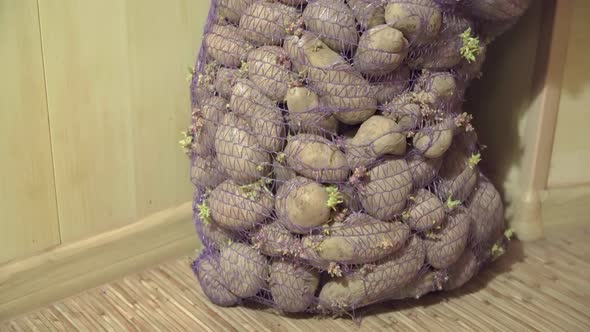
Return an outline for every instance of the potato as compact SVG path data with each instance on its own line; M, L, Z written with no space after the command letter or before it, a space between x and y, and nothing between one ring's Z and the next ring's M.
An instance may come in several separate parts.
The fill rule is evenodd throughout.
M393 300L414 299L418 299L427 294L433 292L442 290L442 286L445 278L444 273L437 271L427 271L420 274L415 281L402 288L395 290L392 295L388 296L388 299Z
M302 250L301 241L297 238L284 226L277 222L270 222L272 223L265 224L253 234L252 239L255 246L265 255L273 257L290 256L297 257Z
M215 88L219 95L228 100L231 98L232 88L235 81L241 78L245 78L247 75L245 72L238 69L232 68L223 68L225 67L219 69L216 76L214 83Z
M249 189L252 191L248 191L231 180L226 180L212 191L208 199L208 203L210 210L211 218L222 227L232 230L243 230L250 229L270 218L274 202L272 195L263 188Z
M246 9L239 22L239 30L245 39L258 46L267 45L280 45L282 41L287 35L289 29L293 27L296 23L300 16L300 11L296 8L283 4L275 2L261 1L257 1Z
M462 286L468 282L476 273L479 267L476 257L470 249L466 249L455 263L448 268L448 280L443 286L444 290L448 290L448 291L456 289Z
M220 170L220 166L217 160L212 156L200 157L202 156L197 156L192 159L190 173L192 183L197 187L201 189L210 188L214 188L218 185L224 180L225 176Z
M453 74L446 72L437 72L423 71L423 73L416 82L414 88L414 92L417 99L421 101L436 107L446 103L448 104L457 94L457 84Z
M284 152L286 156L287 164L291 169L304 176L320 182L341 182L347 179L349 172L345 155L340 151L336 145L328 140L320 136L311 134L299 134L289 138L286 146Z
M423 188L431 184L438 174L440 168L442 164L442 158L432 158L434 159L425 158L420 152L416 150L412 150L407 156L407 160L412 176L414 188Z
M232 241L235 236L233 232L221 227L214 221L209 221L208 223L202 222L200 224L197 228L200 238L204 246L207 247L212 246L213 248L220 249L227 245Z
M261 148L268 152L276 152L282 149L284 144L285 126L281 110L276 104L264 95L253 82L247 79L239 79L232 88L232 95L229 104L230 109L242 118L247 121Z
M408 51L408 42L400 31L385 25L378 25L366 31L361 37L354 58L354 68L362 73L372 75L382 75L393 71L398 68L406 56Z
M319 261L315 266L335 262L343 264L360 264L372 262L382 259L394 253L402 247L410 235L409 227L401 222L383 222L363 213L353 213L342 223L335 223L326 229L328 235L310 235L303 238L303 244L304 256Z
M468 7L471 12L476 16L483 19L496 21L509 20L521 16L529 6L532 0L474 0L469 2Z
M410 72L409 67L402 65L393 72L386 75L375 77L369 82L379 105L383 105L389 103L397 96L407 89L411 81Z
M413 136L413 146L423 154L427 158L439 158L448 150L451 145L453 138L453 124L448 121L446 122L442 122L431 127L425 127Z
M291 167L286 166L286 161L278 161L276 158L273 162L273 170L275 187L278 189L285 183L290 180L296 177L297 173L290 168Z
M484 177L480 176L480 180L475 190L472 195L468 200L467 204L468 212L473 220L472 235L472 242L475 248L479 250L488 250L496 239L502 236L505 227L503 209L503 203L499 193L489 181Z
M214 154L214 149L215 137L218 125L222 120L226 112L227 99L215 96L213 96L201 101L201 109L195 109L193 116L194 125L197 131L193 140L193 153L199 156L210 156Z
M239 23L241 15L242 15L248 6L258 0L218 0L217 15L228 20L228 21L236 24Z
M438 197L428 190L421 189L414 195L414 199L412 200L407 212L404 216L404 220L415 232L425 232L441 225L445 220L445 207Z
M446 198L450 197L454 200L465 201L473 191L478 181L479 175L479 168L475 165L471 165L470 161L472 154L456 145L448 151L445 157L440 170L439 175L441 179L438 188L440 195Z
M264 46L250 52L247 58L248 70L248 74L251 81L256 84L260 91L272 100L280 102L284 100L289 88L289 84L295 81L297 77L291 70L291 63L286 53L282 48L275 46Z
M403 132L415 129L421 125L422 117L422 109L415 99L412 93L403 93L398 95L390 102L383 107L383 115L396 121Z
M349 184L344 185L339 185L339 192L341 193L343 202L341 206L349 211L357 212L362 210L362 206L359 199L358 195L354 186Z
M349 165L353 169L362 166L366 166L381 156L386 154L397 155L404 155L406 151L406 136L396 122L389 118L378 115L374 115L361 124L355 136L351 139L347 140L345 150Z
M223 284L223 279L219 270L219 258L210 254L201 254L199 258L192 264L192 268L200 284L203 291L210 301L217 305L226 307L236 305L240 299L226 288Z
M219 63L228 67L238 68L241 64L241 60L246 58L245 57L252 47L252 45L242 38L239 29L230 25L225 25L213 24L204 37L204 43L208 53L208 55Z
M217 130L215 137L215 143L216 157L223 171L233 180L239 184L248 184L256 181L268 173L268 166L271 161L270 155L262 148L244 120L232 113L228 113L224 117Z
M384 18L385 10L384 6L381 1L369 0L348 0L347 2L351 9L355 17L361 28L361 29L366 30L385 23L385 16Z
M289 126L296 132L310 133L324 136L336 133L338 128L338 122L334 116L325 108L320 105L319 96L312 91L305 87L292 87L287 91L286 99L288 111L288 116Z
M313 228L318 227L328 222L330 217L330 208L327 204L329 195L324 186L306 178L302 177L296 177L281 186L277 193L276 197L275 208L278 221L285 226L291 231L297 233L307 233Z
M222 97L229 100L231 96L231 89L234 82L237 78L241 70L234 68L228 68L222 67L224 68L220 68L215 77L215 80L213 84L215 87L215 91Z
M442 29L438 37L430 43L421 47L414 49L408 56L407 64L413 69L447 70L459 64L463 59L461 52L463 45L463 40L461 36L468 28L474 29L473 24L467 19L453 12L444 12L442 18Z
M303 18L307 30L320 37L323 42L336 52L345 52L354 49L358 42L358 33L356 29L356 25L355 18L351 9L343 0L317 0L310 1L303 12Z
M339 54L331 50L317 37L307 33L300 38L296 37L288 38L283 46L293 61L299 71L305 74L310 88L318 93L321 97L320 103L324 106L335 111L334 116L343 123L352 125L361 123L371 116L376 112L376 100L375 93L367 80L357 71Z
M369 91L370 87L367 82L359 85L365 85L361 90L357 90L357 93L361 96L347 96L344 94L344 90L337 95L325 95L321 97L321 103L327 107L334 110L333 116L344 124L353 125L360 124L376 113L377 100ZM346 77L350 78L351 72L341 72ZM360 80L361 78L359 73L359 77L355 78ZM342 86L342 89L349 89ZM351 82L350 84L356 85L355 83ZM335 77L339 76L335 73ZM346 85L349 83L345 83L342 85Z
M296 70L300 72L312 71L312 75L319 76L322 72L314 73L322 69L326 70L335 67L344 66L348 63L342 56L331 49L316 36L309 33L304 33L301 37L293 36L286 37L283 47L291 60Z
M301 312L306 310L315 300L314 294L319 284L320 276L318 272L292 261L282 260L274 260L270 268L270 289L274 302L278 309L284 312Z
M418 45L427 43L434 39L440 32L442 23L442 14L440 9L434 0L392 0L385 6L385 20L388 25L398 30L402 31L406 38L414 45Z
M471 218L468 213L460 209L456 209L449 214L446 222L440 230L432 231L424 241L426 250L426 260L432 266L437 269L443 269L447 268L457 261L463 252L467 245L471 223Z
M483 43L488 44L494 41L499 37L507 32L518 22L518 18L504 21L483 21L479 22L478 27L478 34L480 37L480 39Z
M416 237L412 237L407 246L377 265L368 272L360 271L353 274L338 278L332 279L325 284L319 294L319 304L324 307L339 310L354 310L375 303L387 300L387 295L391 294L397 289L406 285L414 279L421 269L423 265L425 256L425 251L421 240Z
M191 92L192 101L194 106L202 106L202 101L206 100L215 94L215 89L214 82L216 79L219 68L219 64L215 61L211 59L204 58L205 64L203 67L198 69L190 68Z
M246 298L255 296L259 290L266 287L269 270L267 259L250 246L239 242L235 242L221 249L219 269L219 274L223 277L223 282L227 289L240 298Z
M394 219L396 215L402 212L406 204L406 201L412 189L412 176L407 163L404 159L386 161L370 170L367 173L369 180L359 191L359 197L362 205L368 214L378 219L386 221Z
M307 3L307 0L279 0L279 2L285 3L285 4L293 6L302 6Z

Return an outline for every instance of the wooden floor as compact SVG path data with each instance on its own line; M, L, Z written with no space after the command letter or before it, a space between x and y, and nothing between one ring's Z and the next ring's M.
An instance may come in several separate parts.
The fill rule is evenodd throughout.
M316 331L463 331L590 331L590 224L583 226L548 230L548 239L534 244L513 243L510 253L476 278L462 290L449 294L427 296L421 300L402 303L391 303L362 313L360 325L348 318L281 317L271 311L258 308L221 308L210 304L204 296L188 266L188 258L169 262L140 273L86 292L28 314L0 324L0 331L303 331L307 332Z

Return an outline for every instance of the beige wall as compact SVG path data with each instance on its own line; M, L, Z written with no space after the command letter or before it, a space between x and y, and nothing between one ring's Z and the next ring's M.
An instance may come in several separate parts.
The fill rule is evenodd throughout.
M549 187L560 187L572 185L590 185L590 20L590 1L575 1L570 29L570 34L560 99L559 112L549 178Z
M181 0L59 0L0 0L0 114L0 263L128 225L145 216L191 200L191 187L188 177L188 161L176 144L190 114L189 89L185 78L188 66L192 66L197 53L209 1Z

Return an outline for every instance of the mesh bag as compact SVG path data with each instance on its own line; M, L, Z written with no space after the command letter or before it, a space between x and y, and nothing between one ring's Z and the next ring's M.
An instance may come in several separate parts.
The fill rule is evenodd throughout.
M478 167L481 149L469 115L461 110L466 87L479 76L487 45L516 21L529 5L526 0L212 0L200 54L191 77L192 123L181 142L191 159L191 179L195 186L194 206L196 230L205 247L192 266L204 292L215 305L230 306L253 300L285 312L306 312L322 314L352 313L357 309L384 301L417 298L428 293L455 289L465 284L486 264L504 252L510 233L504 226L502 197Z

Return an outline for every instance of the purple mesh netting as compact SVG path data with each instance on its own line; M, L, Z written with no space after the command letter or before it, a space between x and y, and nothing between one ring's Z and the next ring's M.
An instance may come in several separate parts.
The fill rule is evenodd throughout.
M507 244L501 196L477 166L482 154L469 114L462 112L463 97L470 82L479 77L487 45L514 23L526 9L529 0L213 0L191 85L192 121L183 144L191 160L191 179L195 187L194 205L196 230L205 247L192 266L207 298L221 306L231 306L253 300L287 313L302 312L325 314L354 313L357 309L380 302L420 297L428 293L456 289L468 282L484 265L505 251Z

